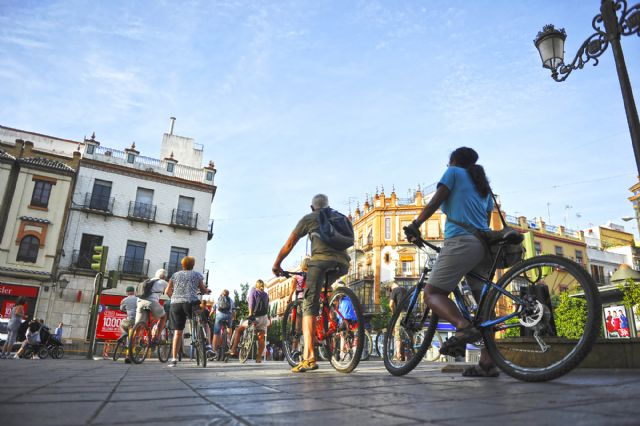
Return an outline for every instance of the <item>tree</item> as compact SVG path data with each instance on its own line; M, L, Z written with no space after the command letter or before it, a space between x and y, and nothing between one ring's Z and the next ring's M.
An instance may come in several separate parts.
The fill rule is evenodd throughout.
M521 335L521 331L520 327L511 327L505 330L504 331L504 337L520 337ZM519 318L515 317L513 317L506 321L505 324L520 324Z
M564 292L560 294L559 303L555 311L555 322L558 336L565 337L571 339L576 339L581 338L585 331L584 328L587 321L587 313L586 302L583 298L577 297L571 297L568 293Z
M379 300L380 302L380 311L371 318L371 326L373 330L381 330L384 328L386 328L391 318L391 311L389 307L389 299L387 295L383 292L381 292Z
M245 283L240 285L241 290L240 295L237 290L234 290L234 303L236 310L236 317L238 321L239 321L248 317L249 308L248 307L248 299L247 297L249 289L249 283Z
M627 307L635 311L636 315L640 315L640 284L631 279L627 279L625 283L617 286L622 293L623 297L622 303Z

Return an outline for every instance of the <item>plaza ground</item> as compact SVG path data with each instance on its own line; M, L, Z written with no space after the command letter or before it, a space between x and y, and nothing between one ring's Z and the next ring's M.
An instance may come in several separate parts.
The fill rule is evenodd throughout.
M416 424L458 425L561 424L637 425L640 417L640 370L605 370L579 369L561 379L545 383L523 383L505 375L492 379L462 378L459 373L442 373L439 365L424 363L406 377L395 377L388 374L381 361L365 361L349 375L334 372L328 363L322 363L319 370L298 375L290 373L287 364L280 362L238 364L236 359L226 364L212 363L205 370L187 362L171 368L152 360L140 365L126 365L121 362L74 359L48 360L0 360L0 422L3 426L18 425L147 424L216 425L248 424L361 425L393 425Z

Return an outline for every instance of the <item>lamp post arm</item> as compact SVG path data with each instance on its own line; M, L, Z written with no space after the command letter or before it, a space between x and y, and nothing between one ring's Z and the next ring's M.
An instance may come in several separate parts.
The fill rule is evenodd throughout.
M552 70L552 77L555 81L560 82L565 81L573 70L578 69L582 69L587 62L593 60L593 66L598 65L600 56L606 51L609 45L609 41L607 35L601 31L597 31L584 41L578 50L572 62L568 64L562 63Z

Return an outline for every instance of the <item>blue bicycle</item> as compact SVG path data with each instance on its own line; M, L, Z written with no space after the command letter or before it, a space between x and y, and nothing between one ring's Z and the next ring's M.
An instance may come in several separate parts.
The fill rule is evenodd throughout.
M484 346L495 363L502 371L518 379L531 382L552 380L572 370L589 354L600 329L601 303L596 284L584 268L569 259L553 255L543 255L520 261L505 272L496 283L491 281L497 270L497 261L506 245L521 242L523 237L516 231L511 231L491 242L497 249L488 278L474 273L468 274L484 282L477 305L471 302L460 286L452 293L462 315L481 331L483 342L475 342L475 346ZM431 262L427 257L420 279L394 312L387 327L383 354L385 366L392 375L404 375L414 369L422 360L431 344L438 326L438 317L421 301ZM438 253L440 248L420 238L413 241L420 251L430 249Z

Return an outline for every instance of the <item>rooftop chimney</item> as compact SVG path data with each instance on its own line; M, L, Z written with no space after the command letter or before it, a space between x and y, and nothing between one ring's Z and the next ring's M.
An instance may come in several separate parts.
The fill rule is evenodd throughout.
M173 132L176 118L174 117L170 117L170 125L169 134L172 135L173 135Z

